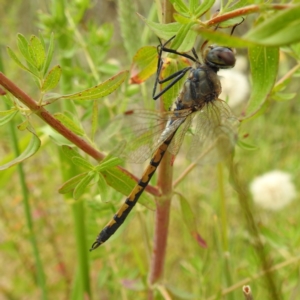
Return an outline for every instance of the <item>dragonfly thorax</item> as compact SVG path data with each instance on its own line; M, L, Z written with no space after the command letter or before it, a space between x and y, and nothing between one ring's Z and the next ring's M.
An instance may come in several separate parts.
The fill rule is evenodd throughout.
M221 84L217 74L214 69L207 65L201 65L196 68L191 69L188 79L185 82L177 98L176 105L177 109L192 108L197 110L201 109L205 104L217 98L221 92Z

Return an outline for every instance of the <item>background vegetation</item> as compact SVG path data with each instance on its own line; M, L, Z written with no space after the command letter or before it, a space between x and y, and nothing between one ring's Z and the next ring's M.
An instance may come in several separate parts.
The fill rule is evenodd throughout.
M260 1L235 1L221 10L219 19L213 14L221 7L218 3L201 17L202 23L186 32L157 26L169 20L161 20L161 3L145 1L8 1L2 0L0 13L1 71L21 89L38 102L44 95L38 80L19 67L6 50L7 46L24 62L20 53L20 32L28 41L32 35L44 38L46 49L51 45L51 32L53 36L54 54L49 68L59 65L62 71L59 84L52 92L64 95L78 92L94 86L122 71L130 69L136 51L145 46L157 46L157 35L164 39L177 32L177 45L180 51L187 51L189 46L200 45L206 37L223 45L238 47L237 54L249 61L244 74L252 82L249 92L234 109L242 121L239 136L241 145L236 148L233 173L221 166L204 166L196 168L182 180L175 190L187 199L187 208L183 209L178 196L173 195L166 258L163 267L164 276L150 280L153 260L154 211L137 204L128 220L106 244L92 253L87 252L100 229L104 226L124 199L123 195L111 188L106 189L100 184L78 191L79 200L74 200L74 194L61 194L57 191L65 181L86 170L66 157L60 145L70 143L18 102L19 114L1 114L1 165L6 164L26 148L33 135L24 129L33 127L42 145L35 139L36 154L22 163L0 172L0 262L1 266L0 299L163 299L242 299L242 285L250 284L256 299L297 299L300 292L299 261L300 242L298 194L294 202L278 211L269 211L253 205L248 194L249 183L259 175L277 169L290 174L299 191L299 105L297 69L299 65L298 5L289 2L278 4ZM52 114L62 112L73 120L72 130L93 144L93 138L101 151L100 133L110 119L131 107L140 106L153 109L155 105L151 98L153 82L152 78L139 85L130 84L127 80L112 94L95 101L61 99L44 107ZM174 4L177 12L176 21L188 27L194 19L185 16L183 2L193 14L200 6L196 2L169 1ZM184 145L174 164L174 179L178 178L191 163L184 157L188 147ZM230 28L211 32L217 23L225 21L235 24L241 20L241 16L247 17L230 39ZM190 234L191 228L183 216L195 217L196 225L190 225L205 241L207 247L201 247ZM0 102L1 112L12 108L17 101L8 93ZM132 173L139 176L145 166L124 165ZM144 200L151 206L152 200L149 194ZM145 16L148 26L135 13ZM236 83L234 92L240 87ZM88 160L88 154L81 154ZM156 177L150 183L156 184Z

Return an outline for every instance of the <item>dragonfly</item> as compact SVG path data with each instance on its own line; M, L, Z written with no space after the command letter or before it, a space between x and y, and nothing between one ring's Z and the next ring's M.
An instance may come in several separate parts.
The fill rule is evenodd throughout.
M132 144L127 150L131 155L133 161L140 163L152 155L150 162L134 188L114 216L98 235L90 250L94 250L108 240L124 222L144 191L167 151L176 156L187 132L193 127L192 140L189 152L197 155L209 148L210 156L216 161L224 159L233 149L237 139L237 132L238 120L232 113L228 105L217 97L221 92L221 84L217 74L220 69L227 69L235 66L235 57L233 49L214 45L208 46L207 50L203 53L201 62L194 48L191 55L178 52L166 46L173 38L158 46L158 61L156 78L153 91L153 100L157 99L188 73L187 78L184 83L171 110L163 113L151 112L142 110L134 112L142 119L150 118L166 122L164 127L154 125L151 129L139 128L140 133ZM193 62L194 66L189 66L161 80L160 77L163 66L163 52L182 56ZM166 87L156 94L157 85L167 83ZM144 141L150 144L144 147Z

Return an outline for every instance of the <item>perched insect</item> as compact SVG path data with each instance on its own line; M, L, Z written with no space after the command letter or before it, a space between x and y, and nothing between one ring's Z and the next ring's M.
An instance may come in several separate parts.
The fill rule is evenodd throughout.
M173 154L177 154L182 143L184 136L193 123L194 127L190 152L197 156L206 151L211 160L218 161L222 160L233 150L237 137L237 131L238 121L226 103L218 98L221 91L221 85L217 73L219 69L234 68L235 62L234 52L229 48L211 45L203 56L203 63L200 62L195 50L192 51L193 56L170 49L165 46L174 38L158 46L159 56L156 81L153 92L153 99L157 99L175 84L189 71L188 77L185 81L171 111L160 113L141 110L134 113L143 119L154 119L168 123L163 127L157 126L146 128L141 128L133 143L129 143L127 149L134 161L141 162L148 158L152 155L152 159L140 179L127 198L124 203L111 220L100 233L90 250L94 250L111 237L122 224L140 197L160 163L167 150ZM162 52L167 52L183 56L194 62L195 67L187 67L162 80L159 79L163 66ZM171 82L161 91L155 96L157 84Z

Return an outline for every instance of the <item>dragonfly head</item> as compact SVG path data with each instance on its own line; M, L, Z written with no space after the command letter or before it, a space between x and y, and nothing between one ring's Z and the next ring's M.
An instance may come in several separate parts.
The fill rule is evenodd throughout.
M220 69L226 69L234 67L236 61L233 49L225 47L217 46L210 46L205 58L205 63L209 65L210 67Z

